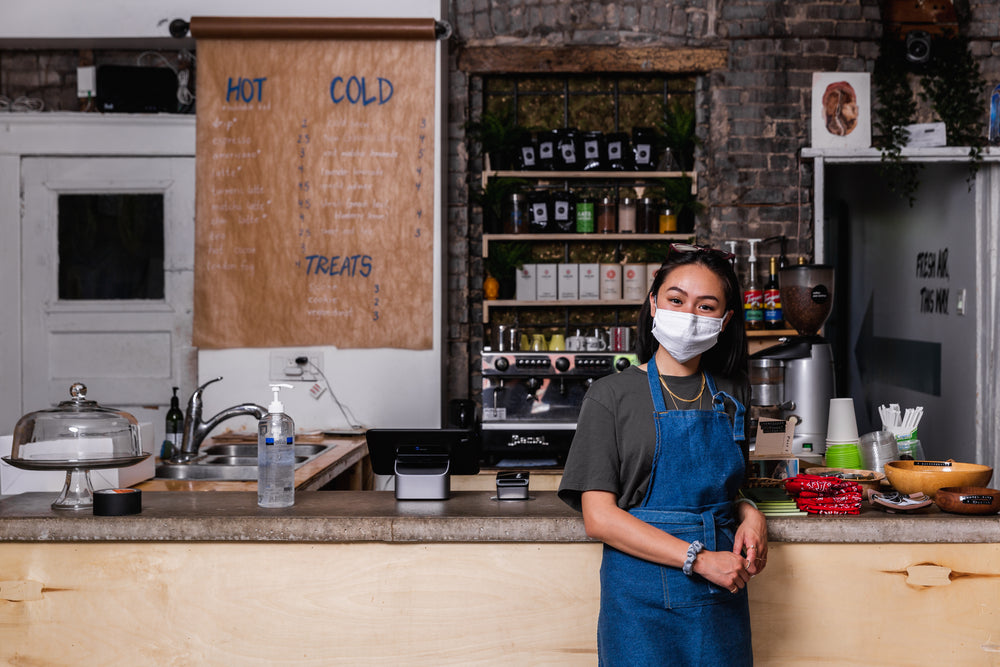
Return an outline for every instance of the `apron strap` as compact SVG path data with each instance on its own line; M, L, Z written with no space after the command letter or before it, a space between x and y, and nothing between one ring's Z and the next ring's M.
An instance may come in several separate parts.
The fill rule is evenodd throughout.
M647 375L650 391L654 406L654 412L659 413L663 413L667 411L663 393L660 387L658 370L656 364L654 355L647 363Z

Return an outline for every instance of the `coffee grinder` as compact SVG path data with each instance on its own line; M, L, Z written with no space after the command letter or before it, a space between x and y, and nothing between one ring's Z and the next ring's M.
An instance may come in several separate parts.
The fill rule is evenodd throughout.
M782 268L779 272L780 290L784 319L797 333L778 344L756 353L750 357L751 388L751 415L797 420L792 445L792 454L798 456L820 456L825 450L830 399L835 397L835 385L832 346L818 333L832 310L834 267L827 265L799 265Z

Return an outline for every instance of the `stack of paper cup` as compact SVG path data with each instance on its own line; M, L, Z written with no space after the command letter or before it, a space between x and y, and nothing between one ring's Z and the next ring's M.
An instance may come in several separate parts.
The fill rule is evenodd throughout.
M835 398L830 401L825 457L827 466L857 469L863 467L858 446L859 441L857 425L852 398Z

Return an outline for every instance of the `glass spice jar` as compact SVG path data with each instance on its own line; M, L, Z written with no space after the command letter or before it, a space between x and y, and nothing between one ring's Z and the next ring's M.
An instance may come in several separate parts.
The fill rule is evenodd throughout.
M576 233L593 233L595 230L595 203L593 199L587 198L578 201L576 207Z
M659 218L659 233L673 233L677 232L677 217L673 210L668 207L666 207L661 210Z
M637 208L635 198L623 197L618 204L618 231L621 233L636 233L636 222Z
M616 199L609 197L602 197L597 202L595 208L595 212L597 232L602 233L612 233L616 232L617 212Z
M637 209L637 229L638 233L649 234L655 234L659 232L659 217L660 211L657 202L653 198L645 197L638 200Z

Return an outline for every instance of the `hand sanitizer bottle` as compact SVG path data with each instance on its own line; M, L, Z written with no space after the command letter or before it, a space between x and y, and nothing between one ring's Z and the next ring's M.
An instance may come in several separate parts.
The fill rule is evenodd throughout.
M281 388L292 389L292 384L271 384L270 388L273 393L273 400L269 407L269 413L259 422L258 431L258 505L267 508L291 507L294 502L294 424L292 419L283 412L283 405L277 396Z

